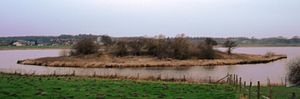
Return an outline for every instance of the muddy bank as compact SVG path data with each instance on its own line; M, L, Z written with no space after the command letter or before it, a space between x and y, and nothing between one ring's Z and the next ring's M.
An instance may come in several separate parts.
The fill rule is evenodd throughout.
M17 60L18 64L31 65L47 66L54 67L74 67L95 68L113 68L134 67L170 67L191 66L206 66L227 65L248 64L268 63L274 61L287 58L287 56L285 55L275 55L269 56L259 55L239 54L236 54L232 55L224 56L224 57L220 59L213 59L209 60L205 59L192 59L186 60L164 59L158 59L154 57L146 56L138 56L116 57L105 56L99 57L91 57L87 56L83 57L49 57L43 58L33 59Z

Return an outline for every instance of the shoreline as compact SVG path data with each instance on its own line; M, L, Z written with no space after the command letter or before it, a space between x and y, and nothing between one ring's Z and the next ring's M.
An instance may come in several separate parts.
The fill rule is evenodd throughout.
M49 57L45 58L33 59L18 60L17 62L18 64L29 65L45 66L52 67L68 67L89 68L117 68L138 67L179 67L200 66L210 66L227 65L231 65L250 64L254 64L267 63L287 58L287 56L283 55L276 55L269 57L265 57L261 55L249 55L246 57L250 57L252 58L248 58L220 59L214 59L210 60L204 59L200 59L180 60L168 59L164 60L160 60L147 57L127 57L121 58L109 59L109 61L105 61L105 59L84 59L80 58L58 57Z
M70 47L68 46L0 46L0 51L3 50L42 50L47 49L45 50L50 49L70 49Z
M0 51L4 51L15 50L57 50L66 49L70 49L68 48L17 48L15 49L0 49Z

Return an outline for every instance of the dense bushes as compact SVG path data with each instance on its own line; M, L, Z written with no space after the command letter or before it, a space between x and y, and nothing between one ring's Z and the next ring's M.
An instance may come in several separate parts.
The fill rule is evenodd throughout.
M73 56L76 55L82 55L93 54L97 52L98 51L98 47L96 43L95 44L95 39L89 37L85 37L81 39L74 45L72 50L70 54Z
M161 35L151 38L142 37L131 39L119 39L115 41L114 41L108 36L103 36L101 40L103 41L99 43L99 39L97 39L97 43L95 43L95 39L93 38L84 38L78 41L71 52L71 55L82 55L93 54L99 52L104 53L111 54L115 56L126 56L130 55L137 56L145 55L157 57L157 58L161 59L165 58L184 59L198 58L205 59L214 59L216 55L215 56L215 51L212 47L218 44L213 39L207 38L205 41L201 42L192 42L183 34L179 34L181 35L178 35L174 38L166 38L165 36Z
M123 40L117 41L117 42L111 50L113 55L120 56L132 55L136 56L143 55L148 55L157 57L161 59L164 58L185 59L195 58L208 59L214 59L215 57L215 51L213 48L213 46L217 45L216 41L213 40L209 38L204 41L206 42L199 42L195 43L195 42L192 43L185 35L181 34L179 35L178 35L174 38L166 38L165 36L161 35L157 36L153 38L141 38L130 40Z
M124 41L120 41L116 42L114 46L112 48L111 53L116 56L124 56L129 55L129 53L128 48L129 50L128 46L128 42Z
M300 84L300 58L298 58L292 61L288 64L289 68L289 74L288 72L289 80L291 83L299 86Z
M204 42L205 43L201 43L198 45L198 49L200 50L198 58L207 59L214 59L216 56L215 49L214 51L213 46L217 45L217 42L210 38L206 38Z

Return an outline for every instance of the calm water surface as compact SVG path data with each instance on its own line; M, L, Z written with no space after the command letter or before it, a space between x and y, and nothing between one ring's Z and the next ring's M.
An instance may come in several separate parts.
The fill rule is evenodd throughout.
M198 81L200 80L207 79L210 77L215 80L217 80L223 77L228 73L233 74L237 74L247 81L255 81L260 80L264 85L267 81L267 79L270 79L272 83L283 83L289 68L286 65L290 60L300 56L300 47L246 47L244 48L238 48L233 51L238 53L259 54L264 54L267 52L274 52L278 54L284 54L288 56L288 59L285 59L265 64L260 64L238 65L216 66L197 66L184 68L168 67L154 67L132 68L84 68L50 67L36 66L26 65L22 65L16 64L16 60L22 59L58 56L60 51L61 50L0 50L0 71L3 72L15 72L15 71L23 73L34 73L38 75L52 74L55 71L56 74L71 74L74 70L78 76L84 76L93 75L95 71L96 75L113 75L115 74L125 76L130 76L134 77L138 75L141 77L156 76L161 75L162 78L182 78L184 77L190 80ZM219 50L224 50L223 48Z

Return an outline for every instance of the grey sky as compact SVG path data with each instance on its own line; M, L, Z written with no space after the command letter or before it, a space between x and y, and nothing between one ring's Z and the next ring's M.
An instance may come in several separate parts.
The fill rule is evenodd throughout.
M0 36L33 35L48 35L71 34L87 33L98 34L107 34L113 36L151 36L159 34L164 34L168 36L174 36L180 33L184 33L190 36L235 37L240 36L249 37L253 36L258 37L265 37L284 36L291 37L300 34L300 0L0 0Z

